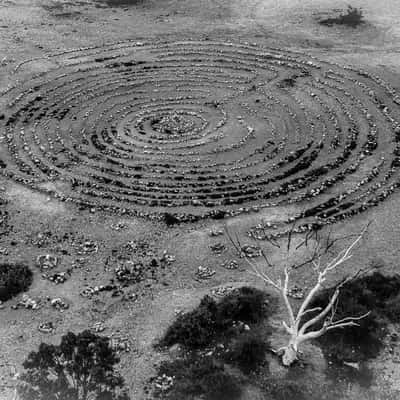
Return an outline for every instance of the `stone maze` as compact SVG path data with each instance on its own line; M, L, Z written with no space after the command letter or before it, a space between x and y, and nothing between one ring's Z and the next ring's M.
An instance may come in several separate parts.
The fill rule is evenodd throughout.
M304 53L246 43L219 42L211 40L187 40L176 42L144 42L126 41L107 45L69 50L50 55L44 59L27 60L13 67L12 82L1 93L0 131L4 133L0 172L6 177L63 201L75 203L83 208L160 220L169 212L179 221L188 222L206 218L223 218L279 206L292 206L293 214L277 223L259 223L249 233L258 239L285 234L296 220L296 231L300 232L351 217L379 204L399 187L400 146L400 97L388 82L366 70L322 61ZM28 65L40 62L46 67L38 72L28 72Z

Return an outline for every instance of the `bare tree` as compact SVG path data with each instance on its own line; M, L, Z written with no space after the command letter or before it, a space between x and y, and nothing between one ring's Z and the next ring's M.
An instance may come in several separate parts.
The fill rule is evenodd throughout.
M251 272L277 291L284 302L288 315L288 321L281 321L290 338L287 344L276 352L282 356L282 362L285 366L289 366L298 358L300 345L306 341L317 338L334 329L356 326L360 326L357 321L367 317L368 313L358 316L351 316L335 321L335 314L341 287L345 284L359 275L361 271L337 284L333 293L325 307L310 307L324 286L328 276L334 272L338 267L352 257L352 250L360 241L366 231L367 227L359 234L333 239L330 232L325 240L315 231L308 232L304 240L296 246L296 250L303 246L309 247L310 242L316 243L306 260L300 263L289 263L289 256L294 228L289 231L287 239L286 254L287 254L283 274L279 279L273 279L271 275L260 268L258 264L246 255L237 235L235 241L227 229L225 229L227 236L241 256L251 268ZM289 299L290 295L289 289L291 271L310 264L316 276L316 282L304 297L303 301L297 312ZM331 255L333 244L348 237L355 237L349 245L333 256ZM264 267L274 267L262 249L261 254L263 258ZM267 241L275 247L281 248L279 243L270 237ZM325 260L331 256L331 261Z

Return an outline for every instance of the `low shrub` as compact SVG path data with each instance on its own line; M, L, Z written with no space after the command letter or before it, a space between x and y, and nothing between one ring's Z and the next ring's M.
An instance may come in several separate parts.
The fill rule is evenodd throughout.
M174 215L170 213L166 212L165 214L164 212L163 219L164 223L168 226L173 226L179 224L180 224L181 221Z
M0 301L6 301L10 299L18 294L27 290L31 284L33 280L33 276L32 272L29 267L23 264L18 263L14 264L5 263L0 265Z
M386 301L385 305L384 312L386 316L391 322L395 323L399 323L400 321L400 294L396 295L398 296L394 296Z
M296 83L297 75L293 75L290 77L282 79L279 83L279 86L283 88L287 88L294 87Z
M362 10L348 5L347 14L342 14L337 17L324 19L318 22L322 25L331 26L335 24L338 25L343 25L355 28L356 27L364 23L365 23L363 14Z
M269 347L268 343L264 338L266 333L254 332L249 332L241 335L232 341L230 344L228 352L224 354L224 360L229 363L238 366L243 373L248 374L253 371L256 371L261 366L266 364L266 353Z
M189 400L201 398L205 400L233 400L240 397L241 393L241 389L237 378L227 372L222 364L218 363L211 357L188 357L186 358L163 362L159 369L159 376L164 376L173 377L173 383L170 389L164 392L162 390L155 393L155 397L170 400Z
M158 373L154 385L157 398L169 400L189 400L193 399L216 400L233 400L241 396L241 386L248 378L249 373L266 364L266 352L269 346L266 338L269 334L269 330L265 325L265 320L274 310L271 306L276 304L271 302L266 293L254 288L242 287L233 291L218 302L209 296L204 297L197 308L190 312L180 315L169 328L158 345L163 347L173 345L178 343L184 346L186 351L182 353L183 357L163 362L158 369Z
M172 325L168 329L166 333L159 343L160 346L170 346L177 343L185 346L190 349L203 348L209 345L222 336L230 336L234 331L233 326L235 321L240 321L248 323L256 323L267 317L266 299L267 295L263 292L253 288L243 287L234 291L225 297L218 303L214 299L209 296L205 296L201 301L200 305L193 311L180 315Z
M337 381L322 380L314 370L310 376L310 371L307 371L307 367L302 366L298 365L290 367L285 374L272 376L268 374L264 375L258 374L257 379L258 385L264 395L263 399L268 400L335 400L343 398L343 387L339 386Z
M326 376L333 382L356 382L360 387L369 388L373 382L374 378L374 372L366 362L360 362L356 368L352 366L344 364L340 365L338 363L332 362L326 372Z
M359 326L330 331L318 339L326 356L333 361L363 361L377 356L383 345L383 335L388 322L400 322L400 312L400 280L400 276L387 277L378 272L371 274L349 282L342 287L337 305L335 319L339 320L350 316L360 316L369 312L368 316L358 321ZM330 287L322 292L309 307L323 307L327 304L335 289Z
M294 400L292 399L301 400L309 400L309 396L305 392L304 385L294 382L286 382L282 380L278 380L272 381L272 380L268 382L265 388L264 388L269 395L271 399L276 400Z
M248 323L257 323L266 317L266 309L265 305L266 299L266 294L260 290L250 287L243 287L230 293L221 300L217 307L217 317L220 322L219 323L223 325L231 324L232 321L240 321Z
M208 345L212 340L216 332L216 323L215 318L217 306L215 301L210 296L205 296L201 301L200 305L196 309L192 311L178 316L176 320L168 329L164 337L159 344L162 346L170 346L177 343L193 348L202 347Z

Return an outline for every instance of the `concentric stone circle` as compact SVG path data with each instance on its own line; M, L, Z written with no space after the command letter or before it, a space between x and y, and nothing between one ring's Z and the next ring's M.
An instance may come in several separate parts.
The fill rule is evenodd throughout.
M4 133L1 172L7 177L65 201L121 214L160 218L167 212L184 221L231 216L286 204L296 204L299 212L273 226L261 224L250 232L260 239L268 228L282 235L290 222L298 221L298 231L334 222L366 210L382 201L398 187L400 124L400 98L392 87L379 77L360 69L321 61L304 53L246 43L219 42L210 40L188 40L171 42L126 42L62 52L48 57L49 68L44 72L37 72L4 90L0 98L4 108L0 126ZM15 66L14 75L25 73L27 61Z

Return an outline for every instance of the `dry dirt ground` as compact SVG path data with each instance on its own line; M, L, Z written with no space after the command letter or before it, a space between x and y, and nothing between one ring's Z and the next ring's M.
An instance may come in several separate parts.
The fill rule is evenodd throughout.
M34 282L27 294L34 299L41 299L42 307L38 310L12 309L22 296L5 303L0 312L0 399L12 398L15 376L27 354L43 341L56 343L69 329L77 332L101 322L105 326L104 334L124 337L130 342L130 350L122 353L120 367L127 381L134 399L144 399L143 384L154 372L154 365L163 357L152 349L152 343L167 327L177 310L187 310L194 306L202 296L220 284L261 284L245 272L245 264L238 271L228 272L219 266L223 260L236 257L231 249L219 257L212 253L209 244L227 240L208 236L209 230L222 227L222 222L207 221L171 227L143 219L117 217L100 212L93 213L53 199L2 178L0 185L1 194L8 202L10 232L0 238L1 261L23 261L30 265L35 273ZM9 67L23 60L42 56L53 52L128 39L136 40L169 37L173 39L215 37L248 41L307 52L321 59L363 67L380 73L400 88L400 5L398 0L354 0L351 5L362 6L368 23L360 28L324 27L317 24L316 18L330 14L336 8L344 9L347 2L332 0L184 0L98 1L0 0L0 87L9 85ZM384 272L397 272L400 246L400 199L398 193L369 211L335 226L338 235L359 231L367 221L371 221L370 232L346 269L355 270L361 266L382 264ZM112 276L112 250L119 248L130 241L146 243L148 255L160 258L165 249L177 259L161 271L156 271L157 279L149 279L132 290L140 294L136 300L123 300L104 291L87 298L79 295L85 287L108 284ZM388 399L400 394L400 368L394 354L383 354L374 364L375 380L372 387L365 391L357 387L349 387L345 399ZM67 282L57 285L41 278L41 273L35 266L36 256L48 253L57 254L60 260L59 271L65 271L83 257L83 264L74 268ZM254 214L226 220L227 225L246 241L246 231L261 214ZM193 279L198 265L209 265L218 271L210 280L201 283ZM62 297L71 307L62 313L49 305L47 298ZM87 240L97 242L98 251L79 255L81 243ZM51 334L38 332L39 323L53 322L55 329ZM39 234L49 231L53 235L38 246ZM298 275L298 284L303 284L307 277ZM279 254L269 249L276 260L280 258ZM41 64L24 67L28 70ZM276 213L288 212L284 208Z

